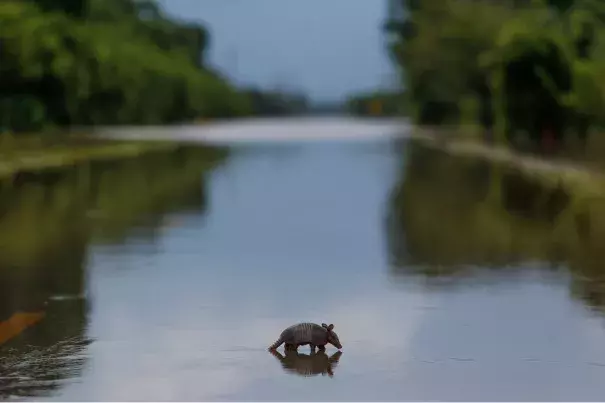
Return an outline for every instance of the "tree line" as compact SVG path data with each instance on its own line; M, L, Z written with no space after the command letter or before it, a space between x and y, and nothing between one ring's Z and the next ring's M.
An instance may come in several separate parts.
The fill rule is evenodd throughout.
M369 92L354 94L347 99L346 104L346 108L347 112L355 116L391 117L406 114L406 99L403 93L399 91L393 91L377 90Z
M2 0L0 4L0 131L35 131L49 127L80 125L155 124L179 122L202 118L219 118L252 114L251 100L217 72L207 66L205 55L209 42L209 34L203 26L184 23L167 17L154 0Z
M590 130L602 127L605 122L605 3L597 0L433 0L429 1L407 0L389 0L389 18L385 25L389 38L388 45L391 58L400 70L408 104L405 110L415 122L425 125L449 125L476 124L497 134L500 139L510 141L519 138L538 140L548 136L554 140L560 140L569 135L584 142Z
M302 93L280 89L271 90L252 87L243 89L244 94L249 98L251 104L252 114L255 116L286 116L306 114L311 109L311 101Z

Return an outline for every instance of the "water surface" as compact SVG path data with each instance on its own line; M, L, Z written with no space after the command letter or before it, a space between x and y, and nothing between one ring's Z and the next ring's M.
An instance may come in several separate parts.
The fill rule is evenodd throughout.
M590 242L598 242L599 226L592 225L589 236L572 225L570 201L512 174L481 163L457 159L385 136L374 141L350 142L344 140L234 145L229 150L186 147L177 154L150 156L134 161L99 165L4 184L0 196L0 269L2 284L0 336L10 334L0 347L0 397L21 400L325 400L601 400L605 394L605 335L602 317L601 261ZM322 355L311 356L304 346L296 354L271 355L266 349L287 325L306 320L334 324L344 346L340 356L332 346Z

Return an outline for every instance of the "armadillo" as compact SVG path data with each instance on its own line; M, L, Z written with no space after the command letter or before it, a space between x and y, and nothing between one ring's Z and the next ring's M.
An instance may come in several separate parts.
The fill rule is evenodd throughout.
M298 346L305 345L310 345L311 351L315 351L315 347L318 347L321 351L325 350L325 346L329 343L339 349L343 349L337 334L333 330L334 324L327 325L323 322L321 326L314 323L305 322L290 326L281 333L277 341L270 346L267 350L276 350L281 344L285 344L285 349L290 349L297 350Z

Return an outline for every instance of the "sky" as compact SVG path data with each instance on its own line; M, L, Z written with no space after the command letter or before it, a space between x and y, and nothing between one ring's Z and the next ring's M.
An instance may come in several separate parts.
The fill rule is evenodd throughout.
M188 21L202 23L211 33L211 43L208 53L209 61L238 84L253 84L266 88L284 88L303 92L315 101L336 101L353 92L371 90L379 86L384 87L393 82L393 75L380 28L386 11L386 0L159 0L166 12L172 16Z

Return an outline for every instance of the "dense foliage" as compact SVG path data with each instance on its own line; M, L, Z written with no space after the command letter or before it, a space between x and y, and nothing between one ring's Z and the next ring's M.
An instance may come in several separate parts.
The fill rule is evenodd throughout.
M250 113L248 98L239 93L224 79L204 66L203 52L208 42L208 34L202 27L184 24L168 19L154 1L114 0L39 0L19 1L3 0L0 6L0 128L22 131L37 130L49 125L150 124L178 122L199 118L236 116Z
M417 122L423 124L478 124L509 136L519 134L534 137L548 132L559 139L567 132L585 138L588 128L605 124L605 31L604 27L605 3L595 0L552 0L548 1L510 0L487 1L439 0L424 1L390 0L390 18L385 27L390 34L389 47L393 61L400 67L410 105L410 115Z

